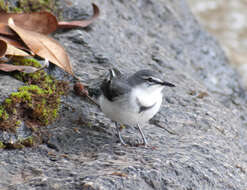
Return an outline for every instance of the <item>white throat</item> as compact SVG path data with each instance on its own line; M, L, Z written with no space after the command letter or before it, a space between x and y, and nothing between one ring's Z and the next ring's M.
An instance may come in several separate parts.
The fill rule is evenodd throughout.
M133 89L131 93L132 98L137 98L142 105L147 107L150 106L154 105L157 102L162 101L162 92L163 86L154 86L146 88L147 87L141 86Z

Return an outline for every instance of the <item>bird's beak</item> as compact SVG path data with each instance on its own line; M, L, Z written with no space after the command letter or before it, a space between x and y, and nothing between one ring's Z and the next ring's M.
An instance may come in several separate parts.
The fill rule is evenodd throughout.
M160 83L160 84L164 86L173 87L175 87L175 85L171 83L165 81Z

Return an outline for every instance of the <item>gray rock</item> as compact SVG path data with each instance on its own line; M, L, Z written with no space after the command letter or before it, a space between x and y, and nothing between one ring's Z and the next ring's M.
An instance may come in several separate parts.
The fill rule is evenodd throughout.
M1 74L0 72L0 102L2 102L13 92L17 91L18 88L24 84L23 82L19 81L14 78L7 75Z
M102 114L100 110L72 92L63 101L67 103L61 108L60 118L48 127L49 138L47 137L45 144L36 147L10 151L0 150L0 174L7 174L0 177L0 187L7 189L104 189L111 190L120 189L160 189L164 190L181 189L220 189L245 190L247 185L246 164L247 139L245 120L246 95L240 85L237 73L229 66L225 57L217 42L200 28L183 0L175 1L162 0L158 1L152 0L125 1L119 0L104 1L96 0L101 10L101 16L96 22L85 30L77 29L56 32L54 36L65 46L76 74L84 83L90 86L92 95L97 95L98 85L108 68L115 67L125 73L131 73L142 68L150 68L162 73L165 79L175 84L176 88L169 88L164 90L164 99L162 108L149 124L143 127L146 135L153 148L133 147L124 147L119 144L113 123ZM75 0L71 6L62 1L60 6L64 8L64 17L70 19L78 19L85 18L92 14L90 1ZM134 143L141 138L135 128L126 128L123 135L127 142ZM61 77L67 76L59 69L49 70L56 76Z
M2 103L12 92L16 92L17 91L19 87L24 85L24 83L10 76L3 74L0 73L0 103ZM26 138L32 134L30 130L26 126L22 121L20 127L17 128L16 133L11 133L4 131L0 130L0 142L7 143L11 143L9 144L15 143L19 140Z

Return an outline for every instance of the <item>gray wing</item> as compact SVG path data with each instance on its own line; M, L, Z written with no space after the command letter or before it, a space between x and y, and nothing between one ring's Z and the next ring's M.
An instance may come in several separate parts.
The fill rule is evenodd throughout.
M101 91L102 89L103 94L109 101L113 101L117 99L117 98L130 92L131 89L128 83L127 83L123 80L119 78L114 78L111 80L104 80L101 86Z

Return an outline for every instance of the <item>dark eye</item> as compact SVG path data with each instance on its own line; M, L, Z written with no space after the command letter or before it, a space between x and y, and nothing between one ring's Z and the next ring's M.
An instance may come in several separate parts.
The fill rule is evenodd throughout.
M150 76L149 78L147 78L148 83L149 82L153 82L153 80Z

